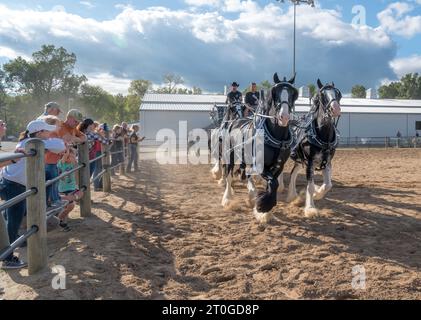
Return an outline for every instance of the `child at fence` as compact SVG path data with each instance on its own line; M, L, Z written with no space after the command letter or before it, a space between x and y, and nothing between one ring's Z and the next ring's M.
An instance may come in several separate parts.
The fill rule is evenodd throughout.
M59 221L60 219L59 225L65 232L70 231L70 227L69 227L67 222L67 218L69 214L74 208L74 201L78 201L83 195L83 192L79 191L76 185L76 173L74 172L59 181L59 190L61 199L64 200L69 201L69 204L65 207L63 212L58 215ZM69 147L59 161L57 165L60 175L65 172L73 170L77 165L75 148Z
M65 150L65 145L62 139L54 138L50 138L51 131L55 131L57 127L49 125L42 120L36 120L29 123L26 131L21 134L16 150L25 149L25 145L30 138L37 138L43 141L46 149L53 153L58 154ZM4 187L2 196L5 201L11 200L20 194L26 192L26 159L22 159L2 169L1 174ZM7 221L7 230L9 238L9 242L12 243L19 238L18 231L26 211L26 199L4 210ZM18 269L26 266L26 263L22 262L18 257L12 253L3 261L2 269Z

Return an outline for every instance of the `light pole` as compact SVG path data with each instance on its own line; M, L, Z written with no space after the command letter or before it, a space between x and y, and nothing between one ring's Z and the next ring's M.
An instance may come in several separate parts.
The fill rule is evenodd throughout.
M293 38L293 75L297 74L296 73L296 9L297 5L304 3L310 5L313 7L315 6L314 1L315 0L288 0L291 1L294 5L294 19ZM279 1L282 3L286 2L284 1L286 0L277 0L275 1Z

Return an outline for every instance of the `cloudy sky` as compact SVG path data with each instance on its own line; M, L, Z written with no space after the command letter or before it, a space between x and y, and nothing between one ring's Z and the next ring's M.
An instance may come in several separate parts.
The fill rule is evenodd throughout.
M272 0L170 0L161 1L141 0L88 0L84 1L68 0L0 0L0 65L19 55L27 57L44 43L64 47L78 56L77 72L87 75L91 84L97 84L114 93L125 93L131 79L148 79L157 84L161 84L163 74L171 72L181 75L185 80L187 86L198 86L209 92L220 92L226 84L237 81L243 88L252 81L271 80L274 72L290 77L292 69L293 8L288 0L283 3ZM421 72L421 0L316 0L316 8L301 4L297 10L297 85L314 83L319 76L324 82L333 81L346 93L356 83L369 87L376 87L409 72ZM365 19L357 19L365 12Z

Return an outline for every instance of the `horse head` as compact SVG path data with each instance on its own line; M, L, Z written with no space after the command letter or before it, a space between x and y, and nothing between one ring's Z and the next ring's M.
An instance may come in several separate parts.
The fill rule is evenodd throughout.
M319 112L322 112L324 117L331 119L339 117L341 114L341 108L340 103L342 96L340 90L336 88L334 82L323 85L319 78L317 84L319 89L317 95L315 99L315 103L318 104Z
M278 76L276 72L274 75L274 81L275 83L271 90L270 94L268 96L268 114L274 116L278 123L283 127L287 127L290 119L290 115L294 110L295 102L298 97L298 90L294 87L295 79L295 74L291 79L287 81L285 76L281 81Z

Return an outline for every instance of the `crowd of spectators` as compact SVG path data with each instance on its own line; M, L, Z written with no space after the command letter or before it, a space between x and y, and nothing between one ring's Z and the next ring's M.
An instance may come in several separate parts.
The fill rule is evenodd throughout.
M77 165L77 145L87 142L89 146L89 160L97 159L102 153L104 144L111 146L112 159L110 167L114 167L124 162L124 156L128 157L127 173L131 171L132 165L136 172L138 168L138 144L144 139L138 136L139 126L133 125L130 129L128 124L114 125L110 133L106 123L100 123L88 118L84 118L83 113L76 109L69 110L64 119L59 118L62 113L60 105L54 101L45 105L44 113L28 124L25 131L21 133L14 152L24 153L26 142L33 137L43 140L45 147L45 177L46 181L54 179L63 173L74 169ZM79 190L76 173L73 173L46 188L46 199L47 211L55 209L60 213L54 217L61 229L66 232L71 231L68 221L68 216L83 195L83 191ZM26 191L26 158L4 162L0 162L0 195L2 200L7 201ZM26 199L0 213L0 237L7 238L9 243L13 243L19 236L18 232L26 213ZM90 163L90 172L95 191L102 191L102 180L98 175L103 171L102 159ZM12 253L2 263L2 269L19 269L27 266L26 262L18 258L16 254ZM0 141L6 134L7 127L5 122L0 119Z

